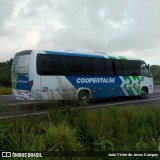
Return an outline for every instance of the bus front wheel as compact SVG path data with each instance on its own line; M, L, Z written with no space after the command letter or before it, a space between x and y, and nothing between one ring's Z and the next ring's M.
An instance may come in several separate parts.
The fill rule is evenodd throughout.
M143 87L141 90L139 98L140 96L141 99L145 99L147 97L148 93L148 88L147 87Z
M87 91L80 91L78 95L78 104L82 105L86 105L90 103L90 95L89 91L85 90Z

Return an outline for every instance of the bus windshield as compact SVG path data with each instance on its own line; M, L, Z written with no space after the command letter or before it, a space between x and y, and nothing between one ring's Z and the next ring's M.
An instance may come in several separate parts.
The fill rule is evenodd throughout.
M12 69L12 73L28 73L29 59L30 55L22 55L18 56L15 56L13 60Z

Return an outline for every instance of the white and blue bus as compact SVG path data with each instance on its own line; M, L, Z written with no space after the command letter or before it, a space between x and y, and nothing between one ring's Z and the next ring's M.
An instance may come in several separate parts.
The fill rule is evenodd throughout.
M78 53L50 51L34 50L26 50L16 53L14 58L12 66L12 93L14 97L18 99L35 100L51 100L49 99L60 100L69 99L75 97L76 99L88 101L92 99L108 98L112 97L125 96L138 96L145 99L147 95L153 92L153 79L149 67L143 60L137 59L130 59L125 57L121 57L109 56L105 54L97 53Z

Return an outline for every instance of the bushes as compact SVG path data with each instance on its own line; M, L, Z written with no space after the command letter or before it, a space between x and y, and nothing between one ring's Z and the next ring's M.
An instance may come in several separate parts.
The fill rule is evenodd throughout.
M11 87L11 67L13 59L10 59L10 61L2 62L0 62L0 85L3 86L7 87Z
M6 151L6 150L13 151L46 151L44 150L51 151L55 151L76 150L80 150L82 149L82 145L77 140L76 133L75 135L75 130L64 124L60 124L59 126L52 125L51 123L49 124L41 124L37 126L33 127L32 125L32 127L25 125L18 125L18 123L16 124L3 127L1 126L0 140L2 147L1 145L1 150Z
M11 94L12 90L11 92L11 88L7 87L0 86L0 95L4 95Z
M160 66L158 65L152 65L150 68L153 76L154 82L155 85L159 85L160 83Z
M0 145L1 150L6 151L10 151L14 150L19 151L58 151L78 151L87 150L98 151L96 150L105 151L155 151L160 150L160 125L159 121L160 117L160 108L155 106L151 106L137 107L132 106L128 107L108 107L105 109L93 110L69 111L69 113L51 113L46 117L41 117L41 122L37 123L27 122L23 123L18 121L12 124L6 125L0 125Z

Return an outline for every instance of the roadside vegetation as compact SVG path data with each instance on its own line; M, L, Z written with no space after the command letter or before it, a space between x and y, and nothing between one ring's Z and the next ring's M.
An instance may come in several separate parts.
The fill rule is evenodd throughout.
M4 122L0 124L0 145L1 151L160 151L160 107L152 105L137 107L138 106L119 107L110 107L93 110L77 110L76 108L73 110L69 110L70 106L66 107L69 109L65 112L51 112L46 115L40 116L39 118L31 117L27 119L16 119L2 121Z
M160 80L154 80L154 85L160 85Z
M158 65L152 65L150 68L153 76L155 86L156 85L160 85L160 66Z
M11 67L13 59L9 59L11 60L4 62L0 62L0 85L6 87L11 87Z
M6 87L0 86L0 95L4 95L11 94L11 88L10 87Z
M0 62L0 95L12 94L11 93L11 67L13 59L9 59L11 60L4 62Z

